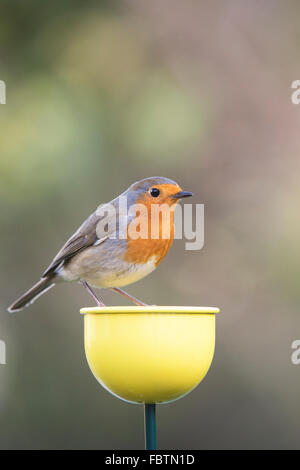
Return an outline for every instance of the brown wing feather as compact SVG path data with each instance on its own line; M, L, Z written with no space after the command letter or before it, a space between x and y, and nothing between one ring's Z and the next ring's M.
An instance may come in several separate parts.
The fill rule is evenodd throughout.
M80 227L75 233L65 244L42 275L43 278L53 273L61 263L69 259L82 250L94 244L98 241L106 239L109 235L108 233L103 233L103 237L101 233L97 233L96 229L99 222L104 216L98 216L97 211L92 214L89 217Z

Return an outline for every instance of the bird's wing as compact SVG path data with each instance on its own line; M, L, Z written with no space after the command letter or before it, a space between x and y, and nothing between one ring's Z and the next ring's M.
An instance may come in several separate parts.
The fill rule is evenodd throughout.
M103 228L99 227L98 223L104 220L105 215L99 215L98 210L91 214L88 218L79 228L75 233L65 244L55 257L41 277L45 277L54 273L57 268L63 263L71 258L85 248L102 243L111 235L115 232L115 225L108 223L104 230ZM118 216L118 209L116 206L116 216Z

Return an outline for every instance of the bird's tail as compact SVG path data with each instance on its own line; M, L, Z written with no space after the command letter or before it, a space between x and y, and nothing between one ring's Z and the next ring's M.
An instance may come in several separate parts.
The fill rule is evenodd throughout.
M53 281L53 276L43 278L29 290L22 296L11 305L8 309L9 312L15 312L23 309L31 304L40 296L55 285Z

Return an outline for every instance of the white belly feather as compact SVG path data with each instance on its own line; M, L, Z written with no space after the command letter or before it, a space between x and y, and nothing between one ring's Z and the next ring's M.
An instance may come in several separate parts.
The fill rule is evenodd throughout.
M125 286L138 281L152 272L156 267L156 256L152 256L149 261L143 264L139 264L129 263L123 260L118 262L116 266L102 266L100 262L100 266L95 263L92 267L90 262L88 270L82 269L79 276L78 273L79 269L74 262L72 264L61 267L58 274L64 281L76 281L83 280L93 286L103 288L120 287ZM81 263L81 269L85 264Z
M96 287L104 287L108 288L113 287L120 287L128 285L138 281L146 276L152 272L156 268L155 261L155 257L152 257L147 263L143 264L128 264L127 271L118 274L113 271L111 272L99 273L99 276L87 276L84 280L92 285Z

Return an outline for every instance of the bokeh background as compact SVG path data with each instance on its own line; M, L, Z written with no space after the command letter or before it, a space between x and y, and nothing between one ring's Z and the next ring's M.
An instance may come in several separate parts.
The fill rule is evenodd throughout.
M59 285L27 310L14 315L7 314L7 305L35 282L66 239L101 202L109 201L137 179L155 175L170 177L195 194L194 202L205 203L205 247L200 251L185 251L183 242L176 241L168 257L154 274L127 289L148 303L219 306L222 311L217 320L217 343L214 364L200 387L182 401L160 407L158 419L160 449L299 448L299 404L300 366L291 365L291 342L300 337L299 234L300 107L291 103L291 81L299 79L300 7L299 1L183 1L178 0L36 1L2 0L0 7L0 78L7 84L7 105L0 105L0 215L1 219L0 308L0 338L7 343L7 366L0 366L0 449L143 448L143 408L120 402L99 386L87 367L83 346L83 324L78 308L93 304L81 285ZM103 291L102 296L107 305L121 304L124 300L114 293Z

